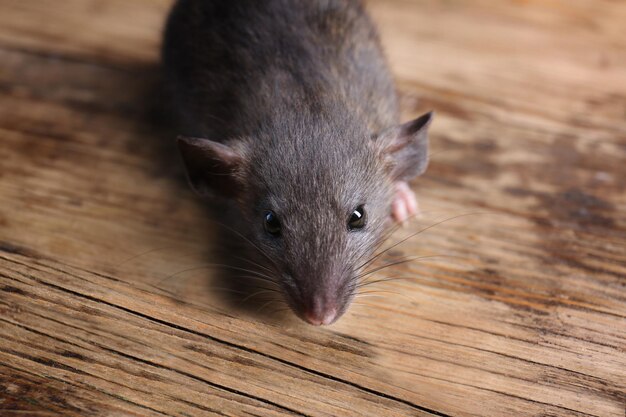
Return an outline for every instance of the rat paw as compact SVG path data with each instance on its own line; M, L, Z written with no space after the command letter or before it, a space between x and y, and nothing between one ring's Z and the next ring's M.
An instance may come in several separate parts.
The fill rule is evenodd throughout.
M403 224L411 217L417 215L419 212L419 208L415 194L410 188L406 182L402 181L395 184L395 195L392 204L392 217L397 222Z

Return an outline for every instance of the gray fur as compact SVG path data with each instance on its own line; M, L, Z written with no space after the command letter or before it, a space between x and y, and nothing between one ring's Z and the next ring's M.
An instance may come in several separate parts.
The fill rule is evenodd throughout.
M179 143L192 185L200 194L214 193L234 199L249 225L248 236L270 255L279 268L276 277L294 311L302 317L307 311L334 308L342 315L352 298L359 266L369 257L389 224L394 181L409 179L425 170L427 145L426 130L431 116L420 123L393 128L398 122L397 98L375 28L360 2L355 0L179 0L168 21L163 50L164 63L183 118L184 134L206 139L180 138ZM263 215L268 210L274 211L282 222L282 235L278 238L268 235L263 228ZM354 209L363 203L368 223L362 230L348 230L347 221Z

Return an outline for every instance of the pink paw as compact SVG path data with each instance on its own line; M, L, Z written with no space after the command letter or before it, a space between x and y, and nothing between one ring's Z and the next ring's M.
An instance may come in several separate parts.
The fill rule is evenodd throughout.
M417 215L419 211L419 208L415 194L410 188L406 182L402 181L395 184L395 195L392 204L392 216L396 222L403 224L411 217Z

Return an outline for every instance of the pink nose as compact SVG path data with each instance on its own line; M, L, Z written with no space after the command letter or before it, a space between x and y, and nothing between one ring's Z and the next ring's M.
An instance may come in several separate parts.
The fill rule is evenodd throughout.
M335 319L337 315L337 310L333 308L328 310L322 311L317 310L306 312L304 316L306 321L311 324L316 326L325 325L331 324Z

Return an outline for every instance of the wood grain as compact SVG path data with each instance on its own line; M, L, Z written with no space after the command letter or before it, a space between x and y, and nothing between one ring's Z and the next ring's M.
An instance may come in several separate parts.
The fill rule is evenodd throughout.
M626 3L606 0L443 1L371 0L368 5L380 29L398 85L406 118L433 108L438 113L432 132L433 153L427 175L414 184L425 216L390 238L388 245L422 230L381 258L381 266L407 256L434 256L380 271L376 278L401 276L407 279L378 283L379 297L362 297L338 323L328 328L313 328L295 320L289 312L272 313L261 296L244 301L230 292L211 263L219 262L220 231L185 185L161 103L168 99L159 90L158 48L162 23L170 0L69 0L63 2L0 0L0 416L570 416L623 417L626 401L626 49Z

